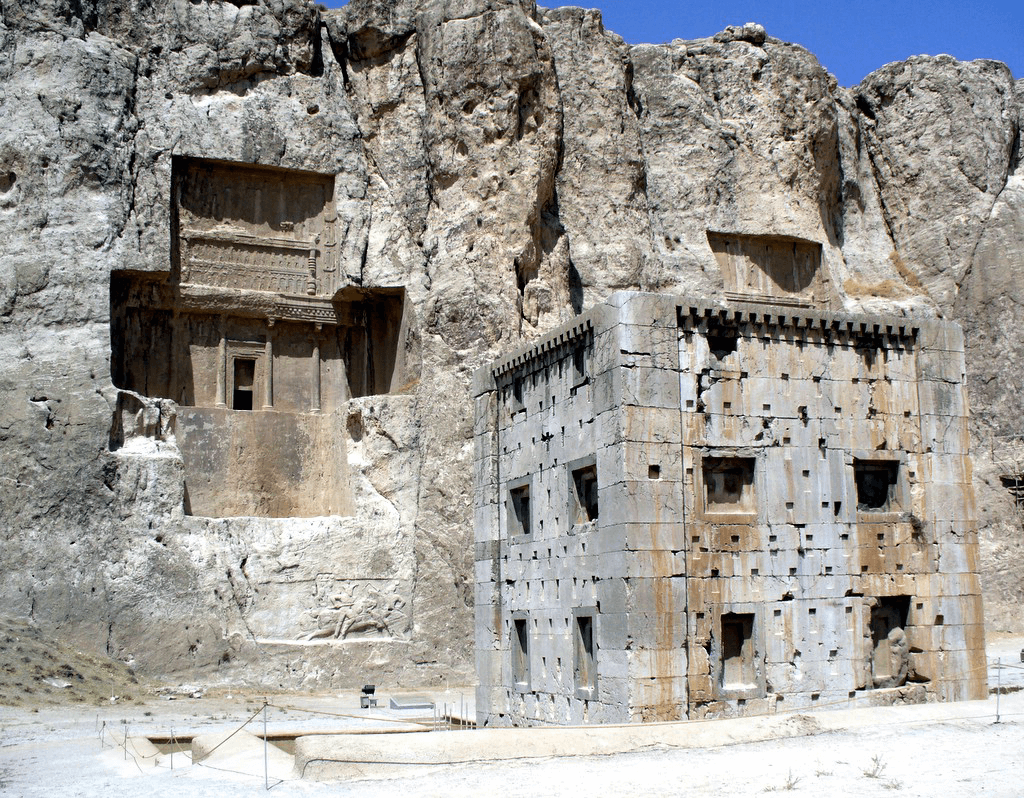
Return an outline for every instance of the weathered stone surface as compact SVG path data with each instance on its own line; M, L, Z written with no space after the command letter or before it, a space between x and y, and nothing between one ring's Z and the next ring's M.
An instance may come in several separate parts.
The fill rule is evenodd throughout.
M549 330L621 287L719 295L727 286L707 232L818 246L839 309L942 314L964 320L977 452L988 448L989 434L1019 434L1015 381L1022 350L1015 276L1019 266L1020 187L1016 182L1022 92L1003 65L925 57L886 67L851 89L840 88L809 53L745 26L711 39L631 47L603 28L596 12L539 9L529 0L355 1L338 13L301 0L132 2L5 1L0 12L0 238L0 358L0 559L7 568L0 593L10 610L154 672L230 668L256 681L354 683L364 676L422 682L472 662L472 372L481 362ZM417 368L398 392L344 398L327 420L344 444L353 514L301 520L186 516L182 451L170 430L153 425L154 405L129 413L111 378L111 273L164 277L175 262L173 165L187 157L325 174L333 183L338 272L354 291L403 286L409 359ZM990 619L1019 626L1020 579L1008 543L1019 524L996 464L982 458L977 468L987 584L997 586ZM307 613L336 611L318 580L340 586L379 580L382 601L398 590L409 626L392 640L376 608L349 641L317 636Z

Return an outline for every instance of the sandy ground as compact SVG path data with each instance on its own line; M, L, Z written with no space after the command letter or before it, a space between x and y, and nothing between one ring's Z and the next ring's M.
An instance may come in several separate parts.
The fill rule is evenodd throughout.
M409 766L391 777L329 783L298 781L285 764L290 758L272 748L270 785L273 794L311 796L448 796L623 795L683 796L713 794L748 797L778 791L811 796L898 795L919 796L972 795L1018 797L1024 795L1024 669L1020 660L1023 638L1001 638L989 642L990 686L997 685L996 657L1005 663L998 678L1010 692L999 697L1000 723L995 723L996 700L953 704L826 711L780 719L777 730L765 736L804 734L736 744L738 721L703 722L692 743L657 744L638 751L602 756L552 757L500 762L483 760L458 764ZM141 738L156 735L228 734L254 716L244 730L262 734L262 700L256 695L220 694L194 698L146 698L89 706L83 704L0 707L0 796L248 796L265 791L262 746L227 756L228 744L203 764L191 764L186 753L155 755ZM412 711L360 710L356 694L337 696L272 695L267 715L269 733L407 727ZM470 689L433 695L456 706L469 703ZM128 736L141 742L129 757L120 743L127 727ZM437 733L471 735L470 730ZM394 741L400 758L402 736Z
M123 663L78 651L67 645L47 638L38 628L23 621L0 616L0 705L26 706L30 707L58 703L62 705L94 704L99 700L117 696L119 700L130 701L143 692L135 677Z

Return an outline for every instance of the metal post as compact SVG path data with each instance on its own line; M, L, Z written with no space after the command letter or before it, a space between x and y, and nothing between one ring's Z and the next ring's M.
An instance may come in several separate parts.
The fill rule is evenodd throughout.
M265 789L269 791L268 760L267 724L267 703L265 698L263 708L264 754L265 776Z
M171 743L170 766L171 771L173 772L174 766L174 757L176 745L173 729L173 726L170 730Z
M128 730L128 726L126 720L124 723L124 742L123 746L124 750L124 756L125 762L127 759L127 748Z
M1001 683L1001 658L997 658L997 693L996 716L996 723L1000 723L1000 705Z

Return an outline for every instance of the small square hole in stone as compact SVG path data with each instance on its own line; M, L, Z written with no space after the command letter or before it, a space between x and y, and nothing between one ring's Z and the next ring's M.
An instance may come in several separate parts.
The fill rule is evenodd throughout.
M792 566L789 570L789 575L794 576L797 574L797 568L793 567Z
M774 617L781 617L782 611L779 609L775 609L773 615L774 613Z
M648 473L649 479L655 480L660 479L660 465L656 464L649 465Z

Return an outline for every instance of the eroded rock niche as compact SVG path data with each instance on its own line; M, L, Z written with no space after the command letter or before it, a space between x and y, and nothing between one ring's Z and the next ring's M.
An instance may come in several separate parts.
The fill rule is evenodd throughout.
M726 298L800 307L830 307L829 279L822 260L822 248L820 243L791 237L729 234L709 231L706 237L722 272Z
M410 350L402 287L365 288L350 282L339 268L333 176L181 157L173 167L172 260L168 273L113 272L111 279L111 370L116 387L148 397L170 399L178 404L176 438L185 467L185 512L205 516L299 517L352 514L344 438L332 433L349 398L396 392L416 378L405 355Z

